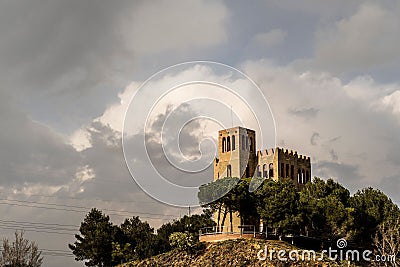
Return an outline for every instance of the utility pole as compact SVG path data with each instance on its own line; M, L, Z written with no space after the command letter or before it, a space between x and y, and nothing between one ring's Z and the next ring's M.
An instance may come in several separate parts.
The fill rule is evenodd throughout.
M190 233L191 225L190 220L191 212L191 208L192 207L188 206L188 224L186 226L187 229Z

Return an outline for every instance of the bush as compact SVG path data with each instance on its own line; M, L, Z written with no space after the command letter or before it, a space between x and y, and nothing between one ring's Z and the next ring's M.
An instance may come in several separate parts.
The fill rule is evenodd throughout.
M184 232L173 232L169 237L169 242L172 248L178 249L178 250L182 251L186 251L191 254L195 252L195 251L202 250L204 247L203 243L199 242L198 238L193 234L188 232L182 233Z

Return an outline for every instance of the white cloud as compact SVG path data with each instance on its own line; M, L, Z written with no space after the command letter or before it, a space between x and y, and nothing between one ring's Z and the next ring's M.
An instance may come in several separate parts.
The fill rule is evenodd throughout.
M399 92L395 90L400 86L396 84L383 84L376 82L371 76L360 76L346 82L328 73L309 70L305 71L298 71L289 66L278 66L264 60L246 62L243 67L247 74L255 80L260 86L271 105L277 124L278 142L297 150L301 153L312 155L316 175L335 177L345 184L353 189L363 188L367 185L380 186L385 177L390 177L400 171L397 165L386 159L395 155L400 157L396 149L398 140L393 140L393 136L400 132L400 127L398 123L394 123L399 111ZM114 123L120 120L126 108L126 102L135 91L132 87L127 87L124 93L120 94L121 102L109 107L99 119L103 124L120 125L120 122ZM157 81L152 85L157 88L168 87L181 77L194 77L200 73L205 77L210 77L214 75L204 69L193 69ZM171 94L159 108L159 112L165 112L168 105L177 105L185 99L196 97L197 92L203 88L199 87L192 90L188 87L186 91L181 91L177 94ZM227 96L216 93L214 97L224 98L228 103ZM313 136L318 136L318 141L311 141ZM117 131L121 131L119 127L111 127ZM213 131L206 134L213 137ZM383 168L375 168L377 163ZM216 131L215 126L208 130ZM158 92L151 90L150 94ZM148 95L149 99L156 97ZM243 108L236 112L243 112ZM222 80L227 77L218 77ZM212 110L212 105L207 107ZM140 83L131 83L135 85Z
M277 124L277 134L278 142L284 143L290 149L295 149L302 153L311 155L314 168L314 175L320 175L326 178L332 176L353 190L368 186L381 187L386 177L392 177L398 174L400 170L398 163L389 159L400 157L398 149L400 142L397 137L400 133L400 126L392 112L382 108L382 101L394 107L398 107L400 93L396 92L391 95L386 96L396 85L379 84L370 77L358 77L346 83L334 76L316 71L297 71L289 66L284 67L274 65L267 61L250 61L243 66L246 72L260 85L271 105ZM398 188L385 192L398 201L395 196ZM313 139L318 135L318 143Z
M132 98L139 88L140 88L141 82L131 82L123 91L122 93L118 94L119 102L113 104L108 107L100 117L94 121L99 121L103 124L108 126L117 131L122 132L122 129L124 121L126 111Z
M82 128L78 128L80 129L75 130L69 138L69 144L73 146L75 149L75 150L79 152L87 148L91 147L91 142L90 144L89 136L88 132L84 129Z
M350 81L350 82L342 87L347 96L361 103L366 107L371 109L377 112L385 112L396 116L400 115L400 91L399 89L400 85L395 83L389 84L381 84L377 83L369 76L359 76Z
M400 116L400 90L397 90L390 94L384 97L383 97L382 101L383 105L384 105L391 109L392 112L397 115Z
M356 12L350 16L340 20L326 27L321 28L316 34L316 41L315 56L317 65L329 70L337 72L341 72L355 70L364 70L374 68L389 66L398 63L400 56L398 52L398 47L400 47L400 19L398 15L399 8L390 9L383 7L377 3L363 3Z
M237 123L243 122L252 124L253 129L257 127L254 123L251 112L257 107L250 107L243 99L251 100L253 84L247 80L242 76L235 75L224 69L225 73L217 73L218 69L214 70L212 66L197 64L180 70L176 73L168 73L149 81L141 88L142 83L135 81L129 84L119 96L119 101L109 106L102 115L94 120L110 127L115 131L122 132L122 128L125 119L125 133L132 134L143 131L146 121L150 122L155 119L160 114L164 114L168 108L173 109L185 103L191 106L191 109L203 115L208 115L227 126L231 126L231 105L233 108L233 114L235 115L232 119ZM85 127L79 130L71 137L75 142L75 146L78 147L83 144L87 144L88 136L85 132ZM201 81L212 82L216 84L201 83L185 84L188 81ZM127 114L127 118L124 117L129 105L131 107ZM209 104L203 104L206 100ZM202 126L207 128L207 124ZM241 118L237 118L238 114ZM224 86L230 90L225 89Z

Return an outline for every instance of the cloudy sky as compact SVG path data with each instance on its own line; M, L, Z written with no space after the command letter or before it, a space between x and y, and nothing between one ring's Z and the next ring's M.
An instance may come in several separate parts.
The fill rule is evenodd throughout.
M15 229L25 228L27 237L36 241L46 254L44 266L83 266L66 253L84 216L91 207L101 208L116 224L126 217L138 215L155 227L187 213L187 208L163 204L150 197L133 181L124 159L121 136L129 137L123 146L140 171L136 174L152 181L152 174L146 172L147 163L139 152L145 140L152 166L171 182L183 186L191 186L211 180L212 168L208 164L215 154L216 129L239 120L252 127L253 114L262 117L272 111L276 129L276 144L312 156L313 174L324 178L332 177L354 192L368 186L381 189L396 202L400 204L400 72L400 3L395 0L370 1L352 0L320 1L314 0L214 1L0 1L0 120L1 124L0 139L0 237L11 237ZM169 66L192 60L221 62L240 70L255 82L267 101L267 112L246 110L242 99L258 99L254 90L243 79L205 66L195 66L160 76L141 91L140 86L152 75ZM168 88L180 81L196 80L200 77L206 81L217 81L228 86L243 88L235 99L225 95L219 86L192 85L180 87L178 93L163 97L159 88ZM148 114L147 107L154 107L152 114L144 119L130 117L123 127L127 107L135 114ZM271 144L271 136L265 134L257 140L260 149ZM184 164L171 171L171 163L183 164L181 158L193 163L187 170ZM229 105L233 105L234 115L230 114ZM215 99L202 102L208 95ZM201 116L207 111L208 120Z

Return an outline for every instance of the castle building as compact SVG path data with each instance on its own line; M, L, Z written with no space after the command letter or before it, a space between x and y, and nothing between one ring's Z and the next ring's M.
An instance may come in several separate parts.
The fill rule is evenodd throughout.
M286 178L292 179L298 189L311 180L311 163L310 158L299 154L295 151L285 149L277 147L266 150L256 151L256 134L254 130L241 127L235 127L218 131L218 157L214 161L214 180L225 177L261 177L277 181ZM235 232L240 224L240 219L236 214L232 220ZM230 225L229 219L224 225Z

